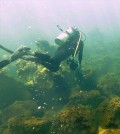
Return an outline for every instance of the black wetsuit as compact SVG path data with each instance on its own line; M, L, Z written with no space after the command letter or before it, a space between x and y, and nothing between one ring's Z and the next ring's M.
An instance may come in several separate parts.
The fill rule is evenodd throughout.
M69 41L64 44L57 49L57 51L56 51L54 56L52 58L50 55L44 54L37 52L35 52L35 57L37 57L36 63L40 63L41 64L47 68L51 71L54 72L59 70L59 66L62 61L66 59L70 56L72 55L73 57L76 47L77 43L77 39L75 42L75 40L73 41ZM81 64L82 58L83 48L84 44L83 41L80 41L80 44L77 52L78 54L78 58L79 64Z
M33 60L28 58L28 61L32 61L37 63L40 64L41 64L51 71L54 72L58 71L59 70L59 66L62 61L70 57L71 56L73 56L75 51L78 39L79 38L74 38L76 39L72 39L68 41L64 44L59 47L55 53L53 57L50 56L50 55L39 53L41 52L35 52L34 58L35 57ZM82 40L81 39L80 44L77 52L78 54L78 58L79 64L81 64L82 58L83 48L84 44ZM3 60L5 61L1 61L0 64L0 69L9 64L14 61L7 60Z

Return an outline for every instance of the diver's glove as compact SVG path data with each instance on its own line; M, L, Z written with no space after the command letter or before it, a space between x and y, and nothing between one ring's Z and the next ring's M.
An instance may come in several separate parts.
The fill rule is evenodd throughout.
M28 46L21 45L12 55L10 58L10 60L11 62L16 60L24 56L24 55L28 55L27 54L30 50L32 48L26 47Z
M70 69L74 71L75 70L76 70L78 66L78 62L73 59L73 61L71 58L70 65Z

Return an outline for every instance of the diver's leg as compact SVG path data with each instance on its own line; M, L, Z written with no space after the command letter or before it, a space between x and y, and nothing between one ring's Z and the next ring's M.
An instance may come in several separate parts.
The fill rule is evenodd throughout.
M26 57L28 56L23 56L22 59L27 61L36 62L38 61L38 58L36 57L28 57L30 56Z
M61 64L55 64L51 62L40 62L42 63L39 63L48 69L52 72L55 72L59 70L59 65Z
M36 57L27 57L23 56L25 57L21 58L27 61L31 61L36 63L37 64L41 64L42 65L51 71L54 72L58 71L59 67L59 63L55 63L52 58L49 58L49 61L48 58L46 63L46 61L42 59L41 61L40 58Z
M40 64L47 68L48 69L53 72L57 71L59 69L59 65L60 63L54 61L57 61L53 58L50 57L52 56L38 52L34 51L36 52L32 51L28 51L27 54L28 55L33 57L25 57L25 55L22 59L29 61L36 62L34 63Z
M37 58L41 61L45 62L50 61L48 60L52 57L50 55L44 54L40 52L34 51L29 51L28 50L27 55L32 56Z
M45 54L38 52L34 51L36 52L32 51L28 51L27 55L30 55L34 57L33 62L35 62L42 65L51 71L54 72L58 71L60 63L57 59L56 57L52 58L51 57L50 55ZM30 58L26 59L24 60L29 60L30 61L32 60L30 59L30 60L28 59Z
M34 56L36 57L41 61L45 62L49 62L51 57L50 55L45 54L38 52L34 52Z

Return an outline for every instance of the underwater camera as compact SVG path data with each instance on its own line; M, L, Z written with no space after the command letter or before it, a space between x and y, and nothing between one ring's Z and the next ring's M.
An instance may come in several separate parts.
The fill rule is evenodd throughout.
M60 31L62 31L62 33L58 36L55 38L55 43L60 46L67 42L67 41L71 39L71 37L73 37L80 34L79 33L79 32L77 28L75 27L70 27L65 31L62 30L59 25L56 26L58 27Z

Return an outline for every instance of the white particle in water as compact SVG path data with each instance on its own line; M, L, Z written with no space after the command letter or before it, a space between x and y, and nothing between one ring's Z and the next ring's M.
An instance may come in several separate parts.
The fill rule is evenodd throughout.
M63 98L59 98L60 102L62 99Z
M53 102L55 99L56 98L52 98Z
M39 106L38 109L41 109L41 106Z

